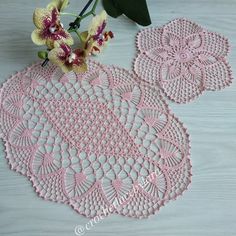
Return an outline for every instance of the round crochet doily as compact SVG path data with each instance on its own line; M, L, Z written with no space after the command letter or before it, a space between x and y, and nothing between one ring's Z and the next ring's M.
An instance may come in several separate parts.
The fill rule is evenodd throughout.
M191 166L189 156L189 137L181 122L170 112L167 105L159 94L147 85L138 84L133 73L117 67L104 66L93 61L89 61L89 71L83 74L68 73L64 74L55 66L50 64L46 68L42 68L39 64L35 64L14 75L4 83L0 91L0 113L1 137L4 141L8 162L11 169L28 177L38 195L42 198L70 205L80 214L90 218L111 213L115 213L131 217L142 218L155 213L165 203L183 193L191 181Z
M160 28L149 28L141 30L137 35L137 47L139 52L135 60L134 67L135 72L141 77L138 79L145 81L152 86L161 88L167 98L175 102L180 103L185 103L196 98L205 90L218 90L230 85L232 78L232 73L226 58L229 51L229 44L227 39L219 34L208 31L195 23L186 19L181 18L174 20Z

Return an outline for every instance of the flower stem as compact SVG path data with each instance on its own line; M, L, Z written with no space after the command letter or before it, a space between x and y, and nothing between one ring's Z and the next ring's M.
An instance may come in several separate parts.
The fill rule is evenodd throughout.
M77 34L81 41L82 41L82 39L80 35L77 30L80 26L80 22L85 18L91 15L95 15L95 11L99 0L95 0L95 1L92 8L88 13L84 14L87 10L94 0L89 0L82 10L79 14L80 15L76 15L77 17L74 22L72 22L68 25L70 26L68 30L68 32L75 32ZM46 66L49 61L49 60L47 57L42 64L42 67ZM64 12L64 15L68 15L67 13L65 14ZM70 13L69 13L70 15L72 14ZM73 15L75 16L74 13Z
M95 2L92 8L92 14L95 14L95 12L97 5L99 1L100 0L95 0Z
M66 15L75 17L79 17L77 16L79 15L72 13L61 12L60 15L65 15L66 17Z
M49 61L49 59L47 57L42 64L42 65L40 66L45 67Z
M88 8L92 3L94 0L89 0L88 2L79 14L80 15L76 18L74 22L70 23L70 27L69 30L75 29L80 27L80 22L85 18L91 15L95 15L95 11L99 0L96 0L95 1L91 10L85 14L84 14Z

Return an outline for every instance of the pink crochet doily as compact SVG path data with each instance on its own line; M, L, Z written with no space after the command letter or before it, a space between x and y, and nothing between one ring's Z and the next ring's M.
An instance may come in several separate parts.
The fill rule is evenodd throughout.
M231 70L226 59L229 49L229 44L226 38L216 33L210 32L193 22L182 18L174 20L160 28L149 28L141 30L137 36L137 45L139 52L134 64L134 70L141 79L149 83L150 85L159 87L163 90L165 95L171 100L178 103L185 103L199 96L205 90L218 90L230 85L232 78Z
M92 218L99 215L105 215L115 213L131 217L142 218L155 213L165 203L183 193L191 181L191 166L189 156L189 137L181 122L171 113L162 98L151 87L136 83L132 73L117 67L109 67L90 61L88 73L80 74L70 73L64 74L56 67L52 65L42 68L39 64L35 64L21 72L14 75L2 86L0 97L0 113L1 137L4 141L8 162L11 169L28 177L38 195L44 199L67 204L73 207L79 214Z

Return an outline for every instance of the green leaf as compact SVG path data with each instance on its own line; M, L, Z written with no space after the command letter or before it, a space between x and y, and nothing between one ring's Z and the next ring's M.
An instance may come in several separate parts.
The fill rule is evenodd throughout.
M117 0L119 8L122 9L123 12L126 16L140 25L145 26L147 26L151 24L151 21L147 5L146 0Z
M41 59L47 59L48 57L48 52L44 51L39 51L38 53L38 57Z
M139 24L139 25L146 26L151 24L151 21L147 5L146 0L103 0L103 5L105 9L109 15L116 18L117 17L122 14L124 14L129 18Z
M104 8L109 15L115 18L116 18L124 13L120 10L116 0L103 0L103 4Z

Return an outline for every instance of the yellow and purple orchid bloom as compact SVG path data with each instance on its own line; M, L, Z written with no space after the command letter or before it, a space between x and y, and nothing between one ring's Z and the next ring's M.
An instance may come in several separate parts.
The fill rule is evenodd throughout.
M40 8L36 8L34 12L33 20L36 27L36 28L32 33L31 37L33 42L38 45L45 45L45 43L50 50L54 47L54 43L63 41L65 43L69 45L73 45L73 39L71 35L63 28L63 26L60 21L59 13L58 9L55 7L51 9Z
M68 72L73 71L77 73L82 73L87 71L87 66L85 58L85 53L84 51L80 49L72 50L70 46L64 43L59 44L55 42L55 47L49 52L48 56L49 60L60 67L64 73Z
M104 11L103 10L100 14L94 17L93 18L88 31L87 34L87 38L85 44L85 50L87 55L91 55L91 54L95 55L101 52L103 48L108 42L108 41L114 37L113 33L110 31L105 31L105 28L107 24L107 13Z

